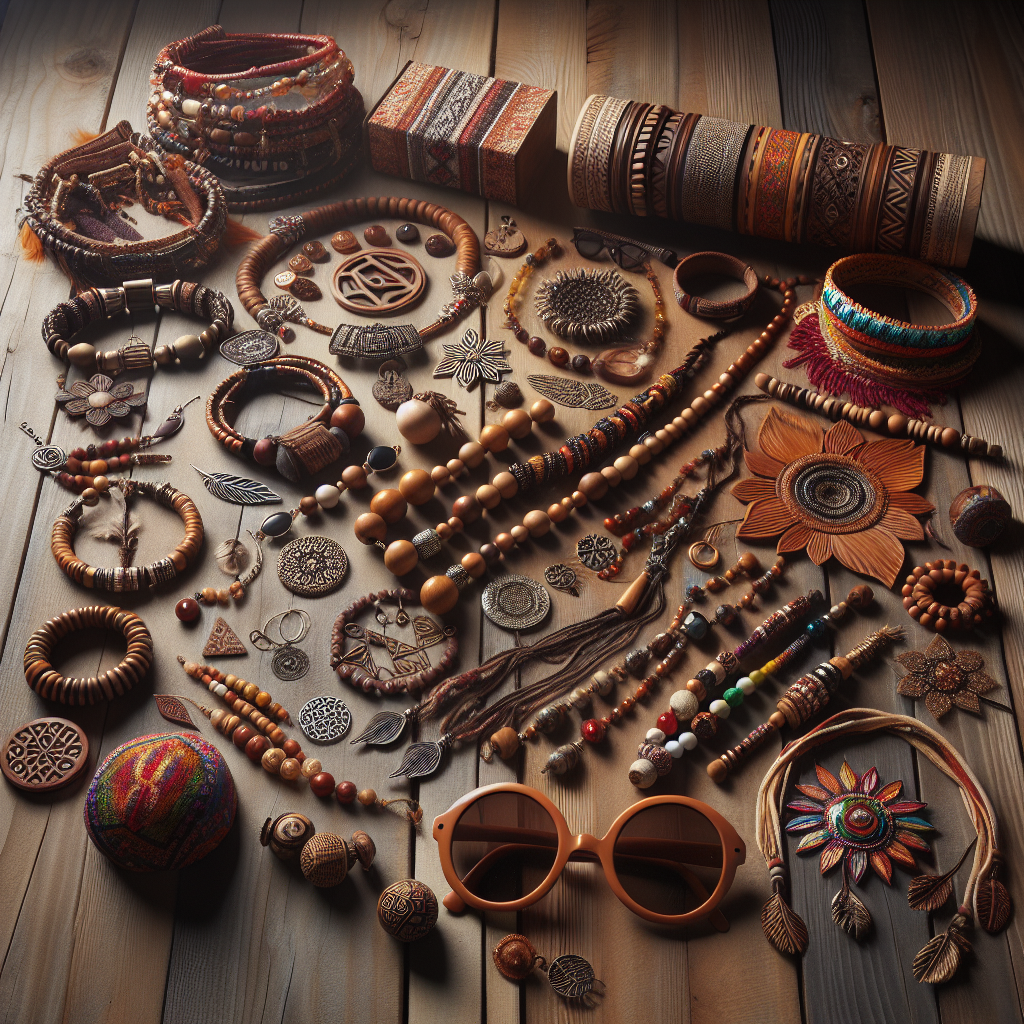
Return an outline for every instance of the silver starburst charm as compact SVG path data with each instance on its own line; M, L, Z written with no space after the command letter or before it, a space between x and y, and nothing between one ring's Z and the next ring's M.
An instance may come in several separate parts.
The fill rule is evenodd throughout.
M502 374L513 373L512 368L505 357L506 351L501 341L482 339L477 331L470 327L458 343L443 345L446 355L433 370L433 378L454 378L461 387L470 390L478 382L500 383Z

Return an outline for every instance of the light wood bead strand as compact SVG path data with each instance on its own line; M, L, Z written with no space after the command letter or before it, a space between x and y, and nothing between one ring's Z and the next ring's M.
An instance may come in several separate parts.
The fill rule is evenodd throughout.
M1003 447L961 432L954 427L931 424L919 419L910 418L899 412L888 415L880 409L864 407L822 394L812 389L799 387L764 373L755 375L755 385L763 392L781 401L816 412L834 421L844 419L856 426L865 427L897 437L907 437L917 441L979 457L983 456L996 460L1003 459Z

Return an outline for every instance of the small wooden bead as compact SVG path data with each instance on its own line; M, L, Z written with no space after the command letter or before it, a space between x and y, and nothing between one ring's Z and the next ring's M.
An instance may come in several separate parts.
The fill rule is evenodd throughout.
M554 405L546 399L540 399L531 406L529 414L531 419L537 423L547 423L554 419L556 411Z
M569 511L562 503L554 503L548 507L547 514L552 523L560 523L566 520L569 516Z
M366 471L359 465L351 465L342 470L341 479L345 486L353 490L357 490L367 486L368 481Z
M308 780L322 770L322 765L318 758L307 757L303 760L300 767L300 773L302 777Z
M482 511L480 503L475 496L469 495L464 495L456 499L452 506L452 514L464 523L471 523L480 517Z
M272 747L265 751L261 759L261 763L265 770L272 774L277 774L282 764L286 759L286 755L283 749L276 747Z
M530 536L528 528L521 524L512 527L510 533L517 544L522 545L528 542Z
M459 450L459 458L464 465L470 469L474 469L481 464L486 456L487 446L482 442L474 442L470 441L462 445ZM482 434L488 429L485 427ZM499 427L499 431L503 429Z
M358 802L364 806L371 806L377 801L377 793L371 788L367 788L358 792L357 796Z
M361 543L369 545L377 541L383 542L387 534L387 524L381 515L374 512L368 512L358 516L353 525L353 530L356 537Z
M486 571L486 563L484 557L478 553L471 552L464 555L461 560L462 567L475 579L483 576Z
M442 487L451 481L451 474L446 466L438 465L433 468L430 473L431 479L437 487Z
M502 760L507 760L515 754L520 746L519 737L515 729L507 726L499 730L490 737L491 744L497 751Z
M446 575L432 577L425 581L420 591L420 601L425 610L431 614L442 615L452 610L458 602L459 594L458 588L453 580Z
M600 472L603 477L610 487L617 487L622 481L622 475L613 465L604 467Z
M446 467L453 478L457 478L465 471L466 465L461 459L452 459L447 462Z
M639 463L634 457L627 455L618 457L613 464L614 468L619 472L621 479L627 481L633 479L637 474L639 470Z
M580 491L590 500L597 500L607 494L609 487L608 483L600 473L592 472L586 474L580 479L579 484Z
M494 543L501 552L510 552L515 545L515 541L511 533L503 532L497 535L494 539Z
M502 498L507 500L513 498L518 491L518 483L513 475L507 471L503 471L495 476L491 484L497 489Z
M532 431L533 421L528 413L522 409L514 409L505 413L502 419L502 425L511 438L518 440L527 437Z
M419 562L419 555L414 545L408 540L403 539L392 542L384 552L384 563L386 568L396 576L402 576L412 571Z
M502 498L498 489L491 484L485 484L478 487L475 495L476 499L484 509L495 509L501 502Z

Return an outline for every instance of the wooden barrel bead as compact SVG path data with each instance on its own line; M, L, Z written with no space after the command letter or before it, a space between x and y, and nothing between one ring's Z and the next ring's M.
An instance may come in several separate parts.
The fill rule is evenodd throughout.
M297 812L287 812L274 820L267 818L261 832L260 841L263 846L269 846L272 852L279 858L286 861L295 859L308 841L316 832L314 825L308 818Z
M300 867L305 878L317 887L328 888L340 884L348 874L349 858L345 842L341 836L328 832L318 832L308 839L300 852Z

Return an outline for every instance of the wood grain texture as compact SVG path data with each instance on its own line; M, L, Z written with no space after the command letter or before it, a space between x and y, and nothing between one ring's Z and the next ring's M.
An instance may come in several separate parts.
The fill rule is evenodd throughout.
M1024 17L1019 6L985 1L965 7L950 2L891 4L868 0L866 4L888 143L939 151L984 156L988 162L977 229L977 236L1020 253L1024 248L1024 140L1019 133L1000 131L997 124L1020 123L1024 117Z
M1024 972L1024 932L1016 916L1003 936L974 935L976 954L955 984L936 991L914 982L909 963L929 934L946 926L951 907L929 919L906 907L906 872L889 889L873 878L860 891L876 918L873 936L859 946L836 928L827 909L838 878L821 879L814 857L790 857L795 905L811 930L811 949L799 963L780 957L764 940L758 915L770 888L754 839L754 796L780 742L769 743L720 789L705 776L704 765L769 715L783 687L827 655L819 646L733 713L714 742L699 746L648 792L632 788L624 773L643 734L688 675L794 595L816 586L834 603L861 579L832 564L821 571L800 555L739 632L716 632L568 778L539 773L551 748L577 735L580 714L511 762L482 763L473 747L449 753L442 772L416 786L388 779L404 748L317 747L289 729L336 776L389 797L411 792L424 806L423 825L415 833L394 813L345 808L265 775L195 714L200 733L223 751L239 791L238 825L211 858L176 875L128 876L99 855L81 828L84 785L41 801L0 786L0 1020L185 1022L342 1020L535 1022L677 1021L1020 1021ZM273 4L267 0L60 7L14 1L0 26L1 199L17 206L28 173L69 142L70 129L142 120L151 58L161 44L219 20L228 30L331 32L356 65L356 82L370 106L410 58L559 89L560 148L588 91L604 91L740 120L851 135L870 128L867 32L855 6L822 7L797 0L701 1L687 4L406 2ZM448 892L430 832L433 817L476 785L517 778L550 794L574 831L603 835L620 811L643 796L676 791L708 802L735 824L748 854L722 907L731 929L669 933L641 922L616 900L597 865L572 864L550 894L520 915L454 916L443 909L432 937L406 949L377 927L376 894L391 881L417 876L441 898ZM1 734L49 710L23 683L21 660L26 635L50 615L98 599L62 577L49 552L49 529L69 494L26 469L32 442L16 429L22 420L67 449L94 439L91 430L50 410L50 391L59 366L38 339L42 313L68 294L55 268L19 262L10 220L0 222L0 391L5 397L0 568L4 570ZM217 611L207 608L194 631L173 619L172 602L205 585L223 585L212 551L221 540L257 529L268 509L241 509L214 500L188 465L264 477L213 443L197 402L167 448L172 464L138 469L139 478L170 481L194 497L205 519L207 546L184 580L157 595L117 601L140 612L153 633L158 653L150 680L121 702L72 713L88 734L94 763L131 736L169 729L149 698L152 690L217 703L179 669L174 655L197 657ZM982 650L999 687L979 718L953 711L938 727L971 763L997 808L1016 906L1024 907L1024 777L1019 749L1024 705L1024 622L1016 596L1023 586L1020 523L988 553L953 547L992 580L1002 607L1002 626L962 642ZM344 697L359 730L383 703L342 686L327 666L330 629L339 608L371 589L395 586L375 549L356 544L350 527L376 489L396 485L397 476L380 478L324 515L299 519L288 538L324 532L344 545L352 565L342 588L329 598L300 600L276 579L277 542L265 543L265 570L243 603L219 610L243 640L278 610L302 606L314 620L304 646L314 666L304 679L283 684L259 651L222 665L267 688L296 715L306 700L326 692ZM936 505L935 529L952 545L944 510L969 482L993 482L1021 513L1019 400L1024 317L973 280L981 294L987 350L971 385L935 418L1003 443L1010 457L1001 466L930 451L924 491ZM567 203L562 154L522 210L359 171L328 198L392 194L427 198L460 212L480 235L504 213L515 216L533 249L552 233L568 244L570 224L591 222L687 251L726 248L766 274L822 273L823 259L761 240L575 210ZM960 63L971 75L942 132L973 132L1011 156L1020 142L990 110L992 85L1012 76L1016 13L992 6L952 7L963 26ZM375 869L319 891L257 843L262 820L289 810L305 812L321 831L368 830L378 845ZM601 518L657 493L686 459L722 439L721 416L713 416L625 486L507 559L506 569L541 579L545 565L570 559L578 536L601 529ZM920 792L937 827L935 870L952 864L972 832L954 788L897 739L822 750L832 769L846 756ZM510 930L523 930L546 958L577 952L593 962L605 991L591 1010L560 1001L538 971L520 987L499 976L490 959L494 944ZM877 52L907 38L915 61L925 19L868 5L879 70L880 104L892 140L891 112L913 130L932 130L934 82L910 59L895 94ZM448 516L451 505L511 459L541 452L594 422L594 414L558 408L557 419L438 494L388 533L405 537ZM233 367L216 356L197 367L153 375L147 412L103 436L149 431L178 403L211 390ZM412 586L566 491L566 487L500 505L402 583ZM534 399L526 374L556 372L501 328L501 300L520 259L498 261L507 278L485 310L459 325L505 341L528 403ZM845 684L830 710L857 705L904 711L933 724L925 708L896 695L894 670L880 663ZM829 641L839 654L884 622L910 624L907 646L924 647L931 635L908 621L897 596L876 584L877 609L849 617ZM477 583L450 618L460 629L463 668L514 642L481 616ZM415 389L437 389L458 399L471 434L501 416L483 406L484 394L431 378L440 339L406 372ZM346 363L338 369L362 402L368 424L354 451L397 440L393 417L369 396L374 370ZM769 292L718 349L686 399L709 384L774 315L779 299ZM275 433L308 415L307 395L255 399L238 421L249 434ZM581 598L552 592L551 630L605 608L622 587L589 575ZM670 329L657 369L670 369L709 327L669 304ZM181 532L177 517L144 503L141 559L159 556ZM425 299L408 318L422 324L447 297L451 263L426 256L421 243L411 249L431 278ZM671 564L664 617L639 635L641 645L670 619L687 584L705 579L679 551ZM232 298L238 330L254 326L234 298L235 252L223 252L199 278ZM90 673L120 660L113 643L67 653L65 666ZM166 315L134 325L147 343L195 331L188 318ZM300 327L287 349L337 365L322 338ZM430 467L455 450L403 445L400 468ZM775 546L737 544L726 526L719 546L728 565L749 545L769 565ZM757 367L790 381L783 338ZM552 340L533 315L532 296L545 270L530 283L520 304L527 329ZM734 520L743 510L725 489L705 521ZM312 488L265 475L290 508ZM329 296L308 309L325 324L343 318ZM110 560L109 546L83 538L81 551L97 563ZM128 336L126 320L97 332L108 348ZM910 543L907 565L947 553ZM651 330L647 285L637 278L646 309L634 336ZM787 643L788 636L750 658L754 668ZM745 412L751 442L766 407ZM550 668L532 666L506 688L538 678ZM582 264L572 247L550 270ZM264 231L268 214L249 214L244 223ZM636 552L623 575L631 580L645 557ZM908 141L959 151L939 137ZM747 585L739 582L718 599L736 601ZM662 291L671 296L671 273L658 267Z
M824 3L817 0L771 0L770 8L780 92L781 113L785 127L818 133L843 140L871 143L882 141L879 106L863 6L860 0Z

